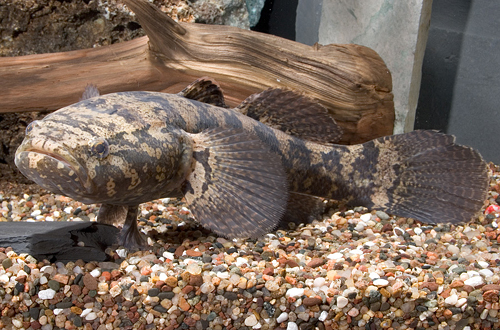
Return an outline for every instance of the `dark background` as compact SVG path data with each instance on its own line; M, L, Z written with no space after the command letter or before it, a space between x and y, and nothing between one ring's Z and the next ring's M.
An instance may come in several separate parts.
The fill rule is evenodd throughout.
M500 1L480 0L433 0L431 23L423 64L421 88L416 116L415 129L436 129L456 136L458 143L471 146L479 150L486 160L500 165L500 144L498 140L500 125ZM295 27L297 0L267 0L259 22L253 29L295 40Z

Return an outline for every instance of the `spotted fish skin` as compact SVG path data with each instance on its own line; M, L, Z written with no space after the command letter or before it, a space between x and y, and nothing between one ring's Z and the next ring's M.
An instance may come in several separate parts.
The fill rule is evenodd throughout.
M488 180L487 166L479 154L471 148L456 145L452 136L432 131L420 131L377 139L361 145L346 146L308 141L273 128L233 110L196 101L179 95L153 92L119 92L90 98L57 111L28 127L26 137L16 154L16 164L22 173L46 189L86 203L103 203L98 221L106 223L126 220L125 245L139 244L140 237L135 220L137 205L157 198L185 196L194 215L201 224L221 235L232 237L259 236L276 226L286 211L290 194L346 200L350 203L418 219L427 223L468 221L480 208L486 195Z

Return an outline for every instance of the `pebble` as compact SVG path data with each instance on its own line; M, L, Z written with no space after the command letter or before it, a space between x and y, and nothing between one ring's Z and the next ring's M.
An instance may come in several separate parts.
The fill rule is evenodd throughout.
M348 304L349 300L345 297L341 296L338 296L337 299L337 305L339 308L343 308L344 307Z
M252 314L246 318L244 322L245 325L250 327L254 327L258 322L258 321L255 315L253 314Z
M286 312L282 312L276 319L276 321L278 324L284 322L288 320L288 318L289 314Z
M40 290L38 293L38 297L43 300L46 300L53 299L56 293L57 292L52 289L48 289L44 290Z
M484 282L481 276L474 276L470 278L465 280L464 283L464 284L472 287L476 287L481 285L485 283Z
M373 285L377 286L378 287L384 287L389 285L389 281L385 279L380 278L373 280Z

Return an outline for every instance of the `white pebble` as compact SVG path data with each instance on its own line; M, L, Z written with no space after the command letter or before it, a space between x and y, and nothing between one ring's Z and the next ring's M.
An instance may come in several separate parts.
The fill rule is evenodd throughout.
M344 257L342 253L337 252L335 253L329 254L327 257L327 259L336 260L338 260Z
M456 304L454 305L457 307L462 307L466 302L467 304L467 298L459 298Z
M186 268L186 271L190 273L190 274L197 275L201 273L201 268L198 264L194 263L190 263Z
M490 277L494 275L494 273L489 269L481 269L479 272L479 274L483 275L485 277Z
M166 251L163 253L163 257L170 260L175 260L175 257L173 253Z
M388 280L379 278L379 279L374 280L373 283L375 286L380 287L384 287L388 285L389 284Z
M324 311L323 310L318 318L318 320L322 322L325 321L328 315L328 312Z
M7 284L10 280L9 276L7 274L4 274L0 275L0 285L3 285Z
M302 288L291 288L287 290L286 295L287 299L289 297L299 297L303 295L304 293L304 289Z
M297 330L299 329L297 324L294 322L288 322L287 326L287 330Z
M458 301L458 296L456 294L452 294L454 295L451 295L445 299L445 304L451 305L455 305Z
M325 278L321 277L317 277L319 278L314 279L313 286L316 287L320 287L324 285L325 285L326 281Z
M289 314L287 312L283 312L277 317L276 321L278 324L284 322L288 320Z
M343 308L348 304L348 300L347 298L342 296L338 296L337 299L337 305L339 308Z
M246 326L252 327L256 325L259 322L254 314L251 314L250 316L246 318L244 322Z
M419 235L423 232L421 228L417 227L415 228L413 229L415 230L413 230L416 235Z
M474 276L464 281L464 284L467 285L474 287L478 286L483 284L484 282L481 276Z
M23 325L21 320L16 319L12 319L12 325L13 325L17 328L19 329L24 327L23 326Z
M460 250L457 246L453 245L449 245L448 247L448 251L455 255L458 255L460 251Z
M361 221L366 222L370 221L372 216L370 213L367 213L360 216Z
M238 267L240 267L244 265L245 264L250 264L248 260L248 259L242 257L238 257L237 256L236 261L234 264Z
M128 253L126 249L117 249L116 252L120 258L126 258Z
M45 289L47 290L43 290L39 291L38 296L40 299L45 300L53 299L56 293L57 292L52 289Z
M56 211L53 212L53 216L56 218L59 218L60 216L60 212L56 210Z
M217 272L217 277L219 277L221 279L229 279L230 275L229 276L229 272L225 271L227 272Z
M476 262L482 267L480 268L484 268L482 269L489 267L489 263L485 261L480 261Z
M67 207L65 207L63 211L68 214L71 214L73 210L73 208L69 206Z
M369 275L369 277L373 280L378 279L380 278L379 274L378 274L375 272L371 272Z
M98 278L101 274L101 270L99 268L95 268L95 269L90 272L90 273L94 278Z
M30 215L31 217L35 217L40 215L41 214L41 210L37 210L33 211Z
M362 232L365 228L366 226L367 225L362 222L361 222L359 223L358 223L354 229L358 232Z
M85 318L85 320L90 321L95 320L97 318L97 314L94 312L90 312Z
M200 287L200 291L205 294L207 294L213 291L215 288L214 284L213 284L209 282L204 282Z

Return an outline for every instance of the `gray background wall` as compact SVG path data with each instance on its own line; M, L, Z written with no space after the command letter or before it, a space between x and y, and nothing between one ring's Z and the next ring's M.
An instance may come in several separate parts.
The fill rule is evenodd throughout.
M438 129L457 136L457 143L469 145L479 150L485 159L500 165L500 1L482 0L434 0L432 8L431 23L422 71L422 81L416 119L415 128Z

